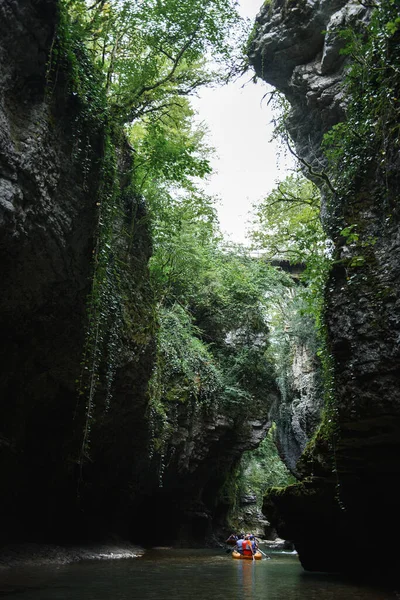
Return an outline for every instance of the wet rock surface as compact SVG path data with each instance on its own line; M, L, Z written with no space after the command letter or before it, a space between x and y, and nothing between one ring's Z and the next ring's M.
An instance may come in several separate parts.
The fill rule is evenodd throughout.
M323 406L323 391L321 383L321 366L316 358L307 346L292 344L290 366L286 375L284 386L279 399L273 406L271 412L271 418L276 424L276 442L281 458L293 475L299 477L299 472L297 466L297 462L309 441L319 425Z
M16 567L23 567L49 565L63 565L75 562L91 560L116 560L130 558L138 558L144 554L144 549L127 541L123 541L119 543L112 542L108 543L76 546L49 545L30 543L9 545L4 547L0 547L0 570L8 569Z
M93 158L88 165L89 177L86 188L80 162L73 158L75 111L65 90L65 83L60 73L60 85L49 99L45 93L48 52L55 34L56 5L51 2L10 2L0 4L0 121L1 125L0 148L0 256L2 275L2 292L0 302L0 358L2 374L0 382L0 449L0 469L2 473L3 491L0 499L3 536L24 534L31 511L45 522L57 503L50 502L51 509L47 510L39 498L42 494L49 499L63 494L62 487L68 488L68 476L62 468L61 483L54 470L60 467L61 457L71 437L76 375L78 371L84 335L85 300L90 284L92 247L95 222L95 198L98 169ZM98 150L99 140L94 137L91 142Z

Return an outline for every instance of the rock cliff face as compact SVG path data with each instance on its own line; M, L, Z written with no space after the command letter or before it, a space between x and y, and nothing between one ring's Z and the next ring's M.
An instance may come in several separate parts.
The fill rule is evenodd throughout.
M43 497L54 484L48 476L60 459L61 448L70 435L74 382L78 371L83 341L84 306L89 284L95 220L96 166L92 160L90 168L89 192L84 190L83 174L78 162L73 160L73 107L63 95L62 83L50 102L44 98L48 55L53 38L56 15L54 2L1 2L1 63L0 216L2 291L0 303L1 359L1 465L4 492L1 496L2 532L19 536L28 524L25 515L36 512L43 520L48 507L42 507ZM92 143L98 148L101 141L97 137Z
M135 530L132 534L132 538L146 543L192 545L204 546L204 543L212 542L213 535L226 528L226 519L231 501L223 495L221 491L229 474L237 464L243 452L255 448L265 436L269 426L268 409L276 399L276 393L270 393L265 399L265 407L253 417L245 418L241 415L227 415L215 409L199 409L195 407L177 407L175 416L169 415L175 432L163 457L155 456L147 466L143 465L148 471L142 481L147 480L146 488L137 499L137 509L139 514L146 512L151 515L149 521L138 519L134 524Z
M123 208L115 224L118 242L109 258L109 266L117 253L124 258L127 302L124 318L130 322L119 339L118 359L113 366L113 395L107 405L105 383L99 384L90 415L87 401L77 395L77 382L81 374L87 324L87 308L93 280L93 260L98 242L101 169L105 152L105 130L88 125L79 100L69 87L68 64L61 62L55 70L49 61L56 41L57 4L52 0L5 0L0 3L0 249L1 278L0 315L0 472L2 492L0 496L1 541L56 541L92 539L117 534L138 541L204 543L213 523L223 522L227 506L215 500L219 490L243 450L257 446L268 426L268 408L275 399L275 392L267 393L265 402L257 415L227 415L222 411L179 404L169 414L174 433L170 453L151 456L151 430L147 413L147 387L153 366L154 352L151 293L148 284L147 262L151 253L151 241L146 225L146 210L141 200L126 191L132 159L129 147L116 148L119 166L118 183ZM82 432L90 424L90 450L87 454ZM125 227L129 227L129 244L124 234Z
M323 136L330 127L344 118L344 112L342 88L344 57L339 53L344 44L337 34L340 29L344 29L356 21L366 17L367 10L358 1L334 0L329 1L317 0L278 0L266 3L256 20L255 33L249 54L250 61L256 71L257 75L284 93L291 105L291 110L288 120L288 127L299 156L318 167L322 158L319 147Z
M98 222L98 190L103 153L104 133L100 127L83 135L79 101L69 90L67 74L60 65L54 78L49 75L50 53L56 41L57 3L44 0L39 2L9 1L0 4L0 85L0 256L2 279L0 306L1 405L0 466L2 481L1 507L3 539L37 539L77 534L83 521L78 499L80 473L79 458L86 402L78 402L76 382L80 375L87 323L87 297L91 288ZM152 367L149 352L143 346L139 361L133 358L133 343L127 343L118 374L119 386L115 407L128 384L130 398L134 394L142 412L147 381ZM145 279L150 247L148 233L142 228L135 228L136 242L127 261L132 263L132 273L139 271ZM142 206L132 197L129 212L138 217ZM126 149L120 149L120 167L126 167L130 160ZM98 482L92 479L90 483L96 489ZM92 477L88 470L84 478ZM93 453L100 453L95 445Z
M302 483L268 499L264 507L283 538L293 540L303 566L309 570L361 572L366 575L396 572L397 539L400 532L400 522L396 505L396 485L400 472L398 460L400 437L399 300L400 270L399 220L396 205L400 188L398 150L388 147L388 159L390 166L384 178L376 160L354 180L354 193L340 198L338 219L345 225L355 224L365 240L374 240L365 253L365 260L356 268L348 267L353 248L342 235L333 232L337 260L327 286L327 324L334 363L335 399L331 422L317 437L314 447L297 465L304 478ZM325 161L320 146L323 135L333 125L347 117L341 85L345 57L338 52L343 42L336 33L356 20L369 19L369 10L356 1L292 1L276 0L264 6L257 18L255 35L248 55L258 75L285 93L292 107L288 127L298 154L315 167L322 169ZM374 551L370 527L371 518L375 518L379 532L379 543L386 556L380 558ZM327 201L322 209L329 216L330 209ZM385 203L381 201L383 188L386 192Z
M281 395L272 408L270 416L277 426L276 433L276 442L282 460L295 477L299 477L297 462L309 441L319 425L323 406L323 392L321 383L320 366L308 346L292 344L287 354L290 358L287 371L282 382Z

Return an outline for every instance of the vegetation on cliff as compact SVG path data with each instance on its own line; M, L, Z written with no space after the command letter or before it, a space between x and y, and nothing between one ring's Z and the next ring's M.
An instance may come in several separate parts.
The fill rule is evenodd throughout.
M346 407L352 397L352 414L347 413L346 418L349 422L355 417L366 393L366 372L359 366L370 360L371 365L379 362L373 355L372 345L377 343L377 331L386 332L386 326L374 324L360 332L357 321L362 313L364 320L372 322L387 310L383 298L389 298L388 304L394 296L393 273L391 284L383 283L384 276L389 282L390 259L383 257L393 245L398 221L398 175L397 160L399 144L399 46L400 24L397 1L393 0L361 3L364 7L362 20L345 15L346 6L340 16L350 24L346 30L338 31L339 12L331 20L323 56L336 47L342 56L336 56L336 69L322 74L338 77L344 65L344 80L341 91L335 91L329 111L330 118L347 117L325 133L321 153L315 141L307 140L301 125L292 119L306 111L321 118L321 125L326 126L323 111L312 104L312 94L317 90L316 98L323 100L326 90L322 76L320 85L306 73L312 63L309 58L296 67L289 86L291 99L294 104L289 127L302 150L308 149L316 158L313 166L300 159L306 174L320 183L324 194L324 229L333 241L331 263L333 270L329 277L329 260L322 264L319 299L313 309L320 341L318 352L322 361L326 408L322 422L306 449L300 467L304 475L317 475L323 475L332 479L337 508L345 510L341 488L342 483L336 454L340 439L339 411L346 414ZM326 319L331 327L329 334L336 346L335 357L329 346ZM304 77L304 88L294 89L299 73ZM281 124L285 138L289 135L282 120ZM382 369L380 365L374 374L377 380ZM338 307L345 307L342 320ZM272 235L277 232L272 226L267 234ZM376 397L374 401L369 398L371 406L380 400ZM281 6L275 3L276 16ZM268 65L264 68L268 79ZM388 354L393 355L393 345ZM335 384L335 377L342 382ZM316 173L316 163L320 172Z
M287 178L256 209L252 249L226 244L220 233L213 199L196 183L210 173L210 155L205 128L197 124L189 98L200 86L221 84L240 70L242 25L233 0L190 0L186 3L152 0L58 0L58 27L47 0L25 2L23 11L6 10L4 55L11 58L4 77L4 155L11 170L5 181L6 213L3 244L8 289L5 294L3 328L5 366L4 397L13 396L16 402L5 404L4 515L14 514L8 531L17 526L23 535L34 514L40 515L30 531L45 529L51 537L56 523L65 532L123 529L133 513L141 515L147 497L165 506L165 516L174 511L177 487L194 490L186 502L193 509L201 488L209 509L230 469L232 489L262 495L267 485L284 484L289 475L281 467L272 435L233 472L239 452L258 443L273 418L275 433L283 430L275 415L278 385L283 401L292 399L294 347L302 345L321 363L329 409L318 433L304 454L304 472L327 476L335 487L335 408L332 391L332 361L325 342L324 293L331 251L320 226L318 193L300 175ZM349 66L343 96L348 118L325 136L327 170L319 174L330 200L329 232L338 243L331 286L346 314L330 318L341 346L336 355L353 368L346 354L352 352L359 362L362 350L375 368L379 389L368 388L361 370L344 377L342 411L352 410L353 396L390 415L391 397L379 393L396 380L395 311L397 271L396 248L399 124L399 19L395 0L368 4L371 21L343 34ZM361 292L370 312L360 308L365 333L356 337L354 313ZM328 459L317 474L312 463L320 448ZM160 490L167 451L170 470L164 475L169 490ZM186 498L176 510L176 532L185 509ZM299 423L285 417L289 435ZM29 505L24 501L34 488L39 492ZM283 6L270 2L270 16ZM28 343L25 352L16 352L24 338ZM295 3L285 3L288 16ZM25 60L26 48L33 50L29 60ZM86 307L86 337L82 326ZM384 258L390 251L392 264Z
M89 301L89 322L79 387L84 435L80 451L80 465L90 457L91 429L110 408L115 374L129 353L142 353L156 337L155 366L149 386L149 414L153 449L163 455L173 425L174 405L184 402L210 410L232 410L243 418L258 410L265 410L265 393L274 387L273 365L267 355L269 343L266 316L266 291L283 284L284 276L238 247L225 247L219 230L213 198L207 197L195 181L210 173L209 154L204 128L196 124L188 96L199 86L224 82L239 69L241 57L236 56L244 28L231 0L187 3L184 11L175 3L95 2L89 6L84 0L62 2L59 26L49 66L49 83L55 79L62 60L69 70L69 91L82 110L84 125L77 130L77 151L84 154L87 140L86 128L95 126L103 132L102 179L97 200L99 215L94 256L93 286ZM153 251L148 282L143 266L131 274L135 235L139 227L147 227L151 234ZM133 161L125 159L121 147L132 147Z
M296 481L285 465L278 453L275 436L276 432L276 425L273 425L266 436L257 449L244 452L237 468L228 479L220 494L225 495L229 500L230 508L227 519L229 527L234 531L263 531L263 526L260 522L260 518L265 494L269 488L284 488Z
M71 95L80 106L86 125L78 128L76 150L85 156L87 137L85 128L95 126L103 132L102 177L98 199L99 214L94 257L93 287L89 300L89 321L79 389L84 409L83 434L79 460L81 464L90 457L90 429L111 406L115 373L124 361L127 347L131 354L142 353L156 340L155 361L148 392L152 452L156 451L163 458L174 430L177 405L185 403L205 411L228 411L242 422L248 416L267 413L266 395L276 386L276 362L283 387L282 369L288 369L286 339L281 333L288 327L286 308L291 305L290 330L300 340L314 341L313 325L320 312L322 282L325 276L326 248L318 217L319 198L311 184L295 175L282 182L258 208L253 238L262 257L256 258L245 248L225 245L218 228L214 199L208 197L196 182L210 173L209 157L212 150L207 146L205 127L196 124L189 97L199 86L225 82L241 68L242 57L236 51L242 47L243 25L231 0L189 1L183 10L174 2L95 2L89 5L83 0L66 0L61 4L60 23L49 66L49 82L55 81L60 60L69 65ZM142 226L150 229L153 251L149 264L149 280L142 266L132 265L136 231ZM271 267L271 260L283 257L293 263L307 266L294 303L292 299L295 283L282 270ZM272 350L269 335L272 327L275 335ZM131 266L136 267L136 276L131 277Z
M385 0L377 4L367 4L371 11L369 19L354 23L353 27L337 32L343 41L342 55L347 56L343 86L343 100L346 112L346 119L333 126L324 136L322 146L326 161L324 177L331 182L325 196L326 206L324 224L326 229L335 241L335 250L332 260L333 264L344 269L346 283L351 294L362 296L363 285L375 290L377 303L386 295L390 295L390 289L379 290L379 285L372 280L371 271L376 261L374 248L381 234L385 235L398 220L397 199L397 172L395 161L399 146L399 113L400 78L398 70L399 58L400 20L398 14L398 3L394 0ZM338 416L333 387L334 360L327 348L324 354L328 376L325 386L328 401L326 414L317 440L334 448L339 434ZM378 205L379 227L372 217ZM337 468L333 452L333 469L335 473ZM310 447L305 457L305 461L309 460Z
M399 148L400 78L398 65L400 60L399 42L400 36L400 19L398 15L398 3L394 0L384 0L375 5L371 3L371 17L368 22L358 23L354 28L342 30L340 34L345 43L342 53L349 58L344 85L346 108L346 120L335 125L324 137L324 147L327 159L328 174L336 190L330 208L330 224L335 237L339 232L346 237L354 233L358 240L358 233L354 230L358 224L347 217L345 221L336 221L338 207L334 204L346 200L358 190L361 179L366 178L372 168L384 185L380 190L381 198L386 210L388 221L397 216L396 202L394 202L395 190L392 184L395 174L394 159ZM359 264L353 259L353 267L361 266L363 251L359 253ZM356 239L352 238L349 243L355 243ZM369 242L365 239L360 241Z

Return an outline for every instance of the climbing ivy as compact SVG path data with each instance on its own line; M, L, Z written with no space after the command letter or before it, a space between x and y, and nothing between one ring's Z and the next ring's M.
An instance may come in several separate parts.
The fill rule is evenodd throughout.
M104 410L109 404L114 370L118 359L118 341L122 319L122 301L119 286L120 277L116 257L113 253L116 217L119 212L117 165L112 129L109 124L107 103L102 84L102 74L92 63L77 26L72 20L67 8L67 3L59 2L59 16L47 69L47 95L49 100L57 91L57 86L63 85L66 90L67 103L73 115L73 127L71 134L73 157L76 164L80 164L83 190L88 191L89 178L95 171L98 175L97 196L93 198L96 214L92 269L93 275L90 292L87 301L87 323L84 350L81 363L81 372L77 381L78 401L74 418L84 428L77 452L77 460L81 466L89 458L91 429L95 420L95 400L103 370L104 375L105 399ZM95 148L100 153L95 157Z
M132 181L132 167L127 165L132 159L128 157L124 131L111 115L104 87L104 76L101 70L94 64L82 35L82 22L71 14L71 2L59 2L59 19L51 49L47 72L47 94L50 101L60 85L66 95L67 108L72 112L73 127L71 131L72 157L80 167L83 190L92 194L88 201L93 203L95 226L93 230L92 277L86 304L87 312L85 339L80 374L76 381L78 397L75 413L76 428L83 432L76 438L74 458L80 465L81 478L83 464L90 459L91 430L110 408L115 374L121 363L123 349L135 344L143 346L149 343L152 327L151 306L146 310L143 295L144 265L137 264L133 271L131 248L135 246L136 214L140 201ZM123 188L120 181L122 165L125 179ZM148 305L153 297L148 290Z
M354 205L357 201L360 179L367 179L372 171L385 184L375 192L380 194L382 206L386 207L386 214L389 219L396 213L391 182L395 173L393 159L400 147L400 75L398 67L400 59L400 23L397 0L383 0L377 4L371 5L371 19L367 22L357 23L356 28L339 32L345 42L342 52L348 59L344 90L345 94L346 120L336 125L325 135L323 144L328 162L329 176L338 190L333 202L346 199L347 204L353 195L354 200L349 204ZM332 224L335 236L342 230L355 223L339 221ZM329 211L336 216L337 210L333 205Z
M93 253L93 276L91 290L87 301L88 320L81 375L77 383L79 394L86 402L85 420L80 459L89 458L90 432L95 416L95 397L99 385L102 362L106 363L105 374L106 393L105 398L105 410L109 407L113 377L117 362L122 322L122 296L120 286L120 272L116 256L113 255L116 217L120 208L118 200L117 169L114 147L108 134L106 135L102 160L101 176L97 202L98 208L97 228L95 235L96 244Z
M225 81L236 69L231 45L241 33L242 23L232 0L189 1L183 10L175 2L168 0L162 4L148 0L139 4L133 1L89 2L82 0L60 0L58 24L51 49L47 72L49 98L62 85L75 120L72 133L73 158L80 163L83 175L83 189L89 190L89 176L97 186L97 195L93 200L98 215L94 235L92 282L87 302L87 331L81 373L77 381L79 396L75 419L84 426L78 461L82 465L90 456L90 434L93 424L109 409L115 372L122 359L121 353L128 341L138 349L148 344L157 318L160 322L158 368L168 351L162 333L168 330L174 311L161 305L157 316L151 309L154 290L146 289L137 279L148 277L139 260L145 264L149 255L138 248L135 238L139 219L143 230L149 227L149 217L142 205L146 201L152 205L150 216L154 233L160 196L173 197L169 185L191 189L193 176L203 177L211 171L202 148L202 133L191 126L193 114L187 98L198 86ZM196 385L190 378L191 358L195 361L197 370L206 365L207 350L191 328L189 312L186 322L181 311L180 318L189 333L178 340L190 353L180 372L183 379ZM133 168L122 164L128 151L127 135L136 150ZM135 262L132 258L132 248L144 256ZM205 59L211 52L215 56L213 65ZM170 389L179 396L179 390L169 381ZM207 388L204 378L199 398ZM124 181L121 187L121 167Z

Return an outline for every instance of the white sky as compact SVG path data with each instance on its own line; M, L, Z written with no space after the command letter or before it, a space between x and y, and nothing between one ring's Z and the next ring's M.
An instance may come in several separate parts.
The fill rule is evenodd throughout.
M205 89L199 92L199 98L192 98L192 104L198 112L199 119L207 124L210 132L208 139L210 145L216 149L216 157L212 159L211 164L215 171L206 187L207 192L220 198L218 213L222 231L230 241L244 243L249 213L252 204L264 197L271 191L277 181L283 179L289 167L293 164L290 158L285 159L276 142L271 142L273 127L271 123L272 113L265 100L261 103L264 94L272 88L259 80L257 85L250 81L251 71L239 81L217 89ZM263 0L239 0L242 15L254 20Z

